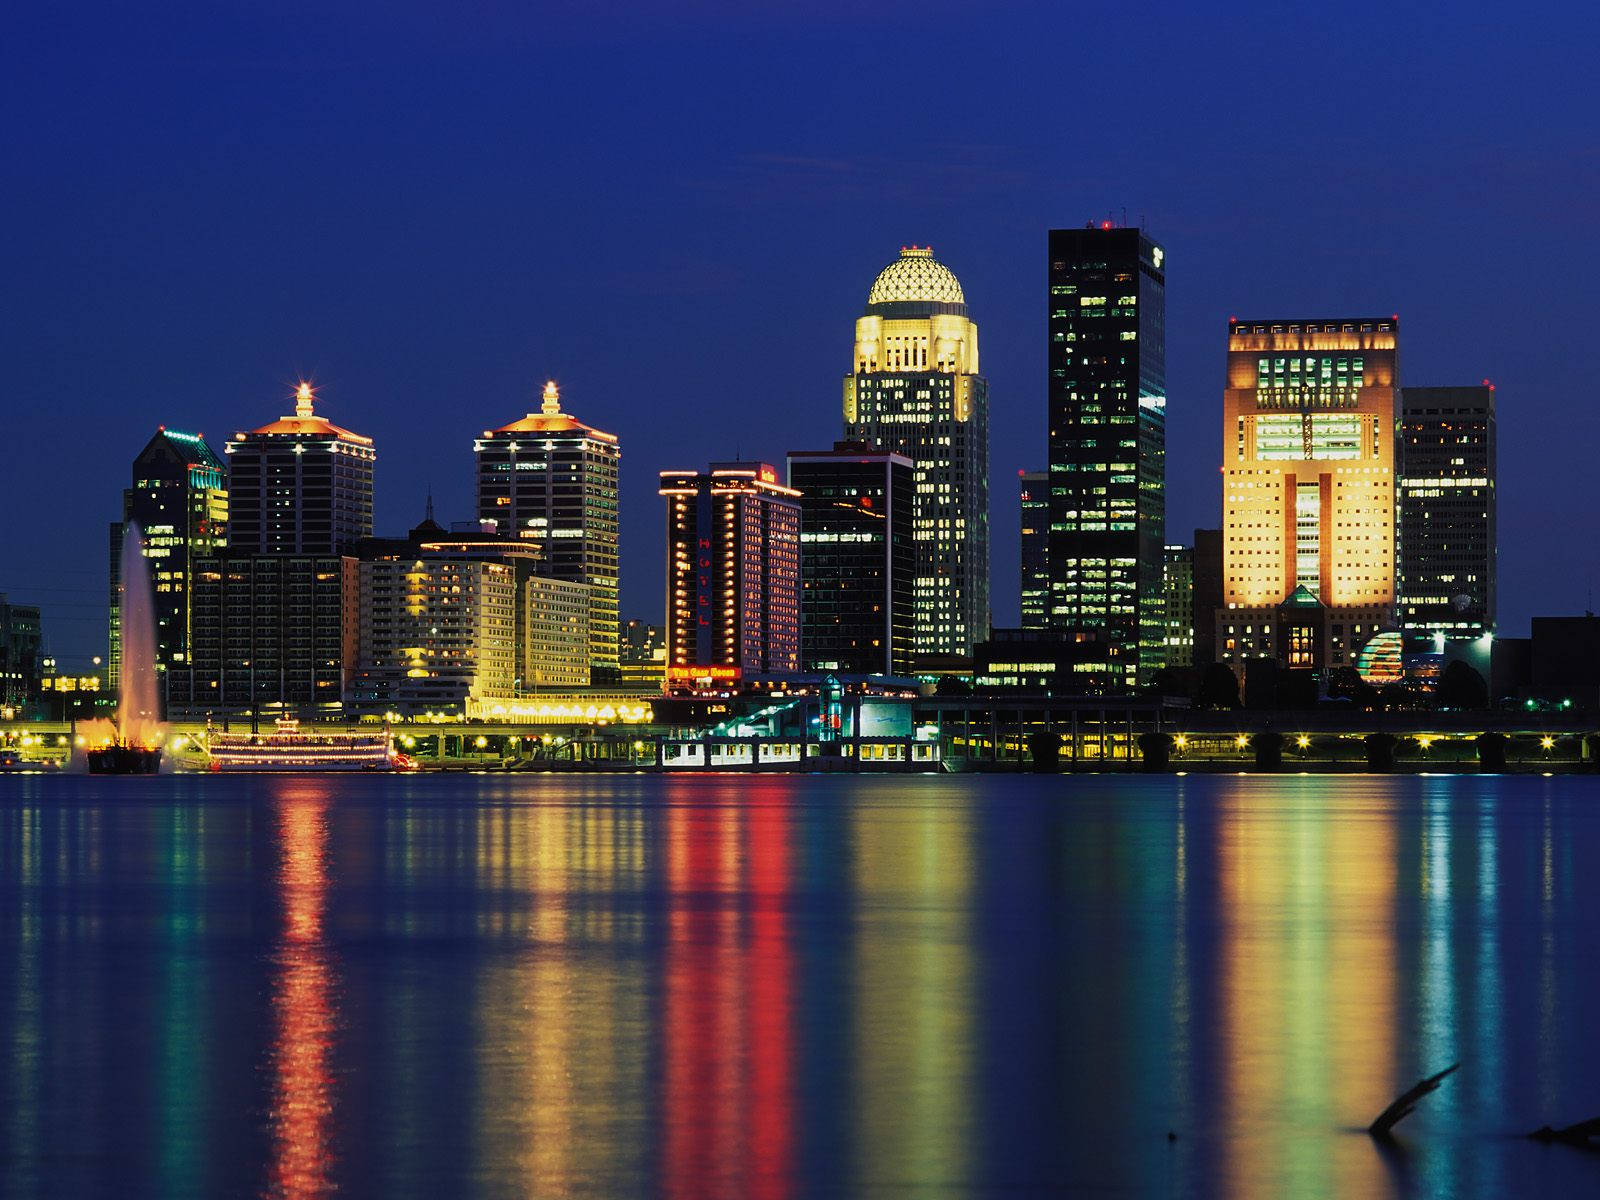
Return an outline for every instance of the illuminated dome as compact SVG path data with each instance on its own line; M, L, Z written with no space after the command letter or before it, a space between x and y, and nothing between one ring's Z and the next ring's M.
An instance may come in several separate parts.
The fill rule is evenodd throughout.
M871 287L868 298L868 313L873 312L877 306L906 304L952 306L938 311L958 311L965 314L964 293L956 276L933 256L930 247L902 247L899 258L881 271Z

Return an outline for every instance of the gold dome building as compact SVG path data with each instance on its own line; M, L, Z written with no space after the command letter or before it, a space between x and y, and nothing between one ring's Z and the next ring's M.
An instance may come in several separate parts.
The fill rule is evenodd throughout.
M988 560L988 384L979 372L978 329L970 318L960 280L925 247L911 246L879 273L870 289L864 314L856 322L853 372L844 379L843 410L845 439L872 441L913 461L913 527L916 544L916 614L914 644L917 655L966 655L989 631Z

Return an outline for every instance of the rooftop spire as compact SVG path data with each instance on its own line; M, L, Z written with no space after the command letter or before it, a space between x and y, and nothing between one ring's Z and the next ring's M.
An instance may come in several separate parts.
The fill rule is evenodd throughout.
M545 416L560 414L559 392L556 382L548 379L543 390L541 411Z
M307 418L314 416L313 410L314 390L309 383L302 381L298 386L295 396L296 402L296 417Z

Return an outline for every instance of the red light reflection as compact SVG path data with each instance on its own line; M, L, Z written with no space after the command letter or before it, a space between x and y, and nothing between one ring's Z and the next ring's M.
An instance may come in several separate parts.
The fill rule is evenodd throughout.
M328 884L327 857L329 797L323 784L306 782L287 789L276 810L280 857L278 877L284 912L282 940L275 957L277 972L271 1002L277 1032L270 1057L274 1080L270 1120L272 1135L271 1194L298 1199L332 1194L330 1121L333 1105L330 1059L335 1027L331 966L323 932Z

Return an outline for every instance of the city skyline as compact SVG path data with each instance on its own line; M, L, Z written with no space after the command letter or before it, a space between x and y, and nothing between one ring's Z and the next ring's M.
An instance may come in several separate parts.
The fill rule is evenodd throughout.
M1595 190L1578 50L1597 15L1562 11L1558 45L1531 34L1538 21L1445 25L1422 14L1383 13L1380 45L1326 39L1312 13L1279 14L1236 39L1206 13L1170 12L1128 40L1111 12L1076 17L1071 42L1107 51L1060 60L1059 15L1041 5L993 13L967 30L971 87L962 104L901 114L892 148L861 118L861 80L912 95L954 9L889 4L862 13L788 6L733 15L712 4L594 29L579 11L480 14L472 25L401 5L379 22L350 12L28 13L17 22L16 145L0 207L16 253L9 259L7 477L25 498L53 491L54 465L26 448L50 443L65 413L92 430L74 464L84 482L47 503L25 501L5 539L7 594L42 606L58 654L98 653L105 581L100 542L131 452L159 422L223 439L308 375L342 423L380 440L378 529L407 529L431 489L442 516L471 514L471 449L455 440L524 409L544 378L555 377L595 423L636 448L623 470L623 616L654 612L662 587L655 472L715 455L772 458L835 435L840 324L858 313L862 283L899 244L931 244L960 277L984 331L984 366L993 394L990 486L1042 465L1042 231L1109 215L1156 230L1172 259L1168 314L1168 443L1196 451L1168 468L1168 540L1217 523L1219 330L1243 312L1399 312L1407 323L1406 385L1497 384L1501 410L1502 629L1524 633L1534 612L1583 610L1600 551L1571 552L1550 512L1577 504L1600 414L1584 404L1596 248L1582 234ZM1015 621L1017 513L1009 499L991 503L994 621ZM1511 315L1538 311L1545 338L1496 338ZM1170 79L1186 103L1120 86L1137 73ZM1344 118L1311 143L1299 135L1307 112L1335 110ZM1296 67L1310 38L1331 67L1310 80Z
M318 399L319 385L314 385L306 380L300 380L287 390L287 395L297 406L296 418L284 417L256 432L277 431L279 426L286 426L296 419L309 418L311 404ZM1005 585L1002 581L1008 573L1014 586L1021 583L1018 570L1024 551L1023 541L1019 538L1014 547L1015 560L1008 564L998 564L991 560L989 565L988 582L991 592L999 585L1003 593ZM477 480L477 504L471 507L473 516L446 512L446 519L453 521L470 521L482 518L484 501L482 496L480 447L487 442L486 433L480 433L472 442L474 453L473 477ZM621 617L632 617L649 621L666 621L665 611L658 613L651 608L649 599L634 604L634 611L630 613L626 606L622 606ZM1411 391L1467 391L1486 388L1494 390L1487 380L1480 384L1456 388L1446 387L1431 387L1419 384L1408 385ZM547 417L553 402L551 398L556 392L557 385L555 380L545 380L539 394ZM1189 535L1189 530L1182 526L1175 526L1169 518L1165 541L1182 543ZM989 474L990 495L989 512L991 524L997 514L1004 514L1006 505L995 503L993 495L993 468ZM632 564L628 555L624 554L622 561L629 566L618 573L625 579L641 567L648 574L651 570L651 563ZM379 482L372 484L374 495L372 511L384 511L393 506L389 503L380 503L377 498L384 494L380 475ZM1218 511L1213 517L1213 523L1226 520L1226 492L1224 488L1219 493ZM995 629L1015 626L1021 622L994 616L990 622ZM57 658L73 658L74 650L60 650L56 644L51 644L47 651ZM101 644L77 654L77 658L87 658L91 654L106 655L103 637ZM50 643L49 618L50 604L40 606L45 609L45 640ZM224 443L225 450L230 458L239 437L244 435L235 434L234 439ZM431 483L425 489L427 504L431 512L435 490ZM1043 472L1026 472L1019 470L1018 477L1047 478ZM373 531L380 536L393 535L396 531L382 527L380 523ZM207 436L201 433L180 435L205 444ZM114 671L115 641L114 635L107 660ZM586 430L590 427L571 421L564 413L560 416L576 429ZM401 489L414 488L417 480L406 480L400 484ZM167 431L167 425L163 423L157 426L157 440ZM1109 222L1096 223L1095 229L1116 228ZM1148 231L1130 230L1140 235L1143 241L1149 243ZM1237 318L1229 318L1230 333L1236 326ZM471 413L464 413L466 426L472 424ZM635 593L637 589L626 588L620 589L624 595ZM1538 612L1537 608L1530 615L1554 615L1553 612ZM615 442L615 435L608 434L597 435ZM346 436L352 436L335 426L328 427ZM1019 605L1021 601L1020 587L1015 593ZM1396 421L1399 416L1398 399L1395 405ZM903 246L901 251L903 263L907 249ZM782 460L787 455L775 455L771 457ZM1222 410L1224 406L1219 400L1218 411ZM1019 518L1020 514L1014 511L1013 518ZM362 438L362 442L369 442L373 439ZM1398 385L1395 389L1397 397L1399 390ZM1045 446L1041 445L1040 450L1046 450ZM614 462L611 470L616 471ZM1394 536L1399 537L1397 528ZM321 421L320 413L316 420ZM447 488L442 490L449 491L454 489ZM1501 628L1502 635L1507 632Z

